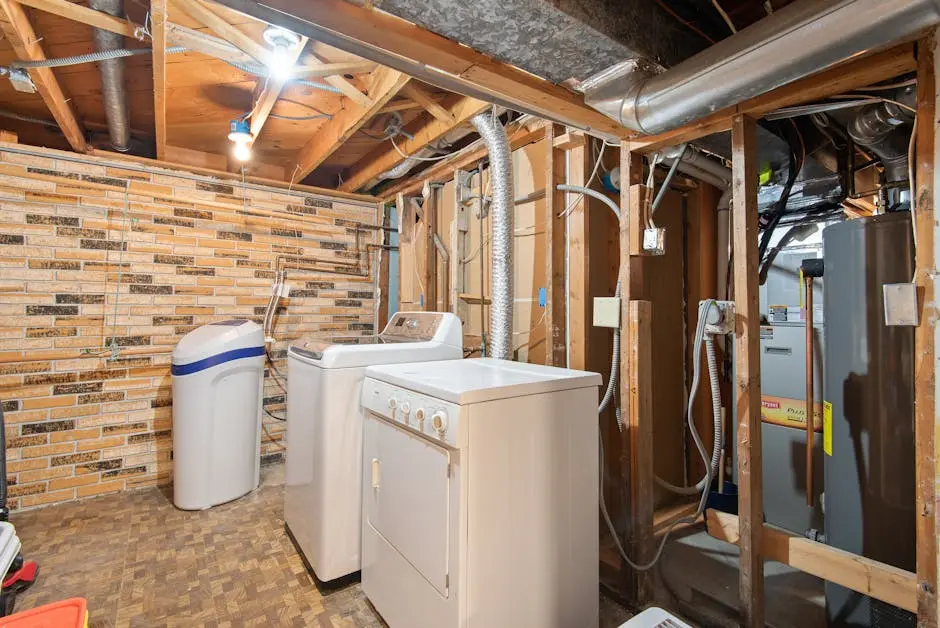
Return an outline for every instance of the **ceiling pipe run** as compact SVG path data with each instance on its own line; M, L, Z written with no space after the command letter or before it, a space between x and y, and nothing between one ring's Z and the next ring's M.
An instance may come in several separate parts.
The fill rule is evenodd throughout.
M112 146L115 151L127 152L129 148L130 133L128 109L124 73L124 58L115 58L98 61L102 87L103 103ZM93 32L96 51L102 52L116 50L124 48L123 35L96 28ZM120 18L125 17L123 0L89 0L89 8Z
M940 23L940 0L798 0L762 20L664 72L658 73L647 64L632 60L617 65L583 82L581 86L586 103L629 128L649 135L671 130L825 69L855 56L885 47Z

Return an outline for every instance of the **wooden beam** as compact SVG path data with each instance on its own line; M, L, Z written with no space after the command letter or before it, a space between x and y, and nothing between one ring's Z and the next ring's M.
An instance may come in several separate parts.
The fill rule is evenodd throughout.
M369 78L369 97L372 103L368 108L352 102L346 103L346 107L335 114L331 120L318 128L314 135L301 149L296 160L299 168L297 178L302 179L311 173L351 137L383 107L409 80L408 76L388 68L380 67Z
M918 625L922 628L936 628L940 622L937 597L938 577L937 534L939 513L936 507L940 492L940 470L937 465L938 451L937 429L940 424L936 406L936 323L938 312L936 302L937 252L935 244L938 233L935 205L936 190L940 183L936 166L938 125L937 110L938 34L934 31L918 43L916 198L914 217L917 229L915 282L922 310L915 333L915 377L914 400L915 415L916 531L917 601Z
M646 565L653 559L655 542L653 531L654 511L653 435L652 328L652 302L631 300L628 304L627 343L631 365L629 380L625 381L630 400L627 418L630 449L630 477L636 479L630 482L630 549L632 561L640 565ZM652 600L653 583L651 570L637 571L634 577L633 601L640 607Z
M425 288L424 307L425 311L437 311L437 282L438 278L437 267L437 251L433 239L437 229L438 195L439 190L435 188L430 188L425 199L423 217L425 228L425 265L424 282Z
M78 120L70 100L60 85L51 68L34 68L29 70L29 74L38 92L74 151L83 153L87 147L82 126ZM0 29L20 60L29 61L41 61L47 58L40 41L23 7L13 0L0 0Z
M764 628L764 590L762 549L761 545L763 522L760 357L759 333L757 189L758 185L756 119L739 115L733 118L732 134L734 294L736 310L735 393L738 427L738 506L740 518L740 600L743 625L749 628Z
M652 454L652 442L646 442L652 425L642 419L648 415L634 406L638 401L637 394L646 394L645 389L652 385L650 378L637 373L638 369L651 370L638 362L645 353L638 345L640 338L634 325L632 304L645 297L643 257L632 255L630 243L634 238L638 223L634 216L638 213L643 202L640 193L639 184L643 177L643 160L640 155L630 152L628 145L623 141L620 153L621 192L620 203L621 212L619 240L619 281L621 288L621 313L623 341L620 350L620 384L619 391L621 412L630 422L630 429L623 430L618 441L611 437L608 457L613 459L612 472L626 488L627 502L621 496L625 491L616 490L613 510L627 521L627 543L636 559L647 555L647 535L654 506ZM622 563L620 574L620 586L626 598L636 605L646 604L650 591L649 573L636 572L628 564Z
M761 530L765 559L779 562L820 578L893 605L911 612L917 612L917 586L915 574L877 561L853 554L768 525L762 525ZM708 535L738 546L740 539L738 516L709 509L706 513L706 524Z
M571 369L588 370L588 349L591 321L590 266L590 231L591 225L590 198L572 193L567 193L565 200L565 209L574 204L567 217L568 233L568 296L569 302L568 311L569 349L568 362ZM582 186L586 185L590 170L590 152L585 145L568 151L568 171L567 180L571 185Z
M730 130L733 116L744 115L759 118L776 109L823 99L892 78L917 69L912 44L905 44L887 51L865 57L857 58L810 77L803 79L717 112L691 124L654 136L637 137L631 144L631 149L646 153L697 139L715 133Z
M625 137L627 133L622 126L585 104L582 96L506 63L498 61L468 47L390 14L341 0L319 0L315 2L298 2L294 0L266 0L263 5L247 0L224 0L225 4L268 21L278 20L296 32L410 74L414 77L442 88L476 97L516 105L517 109L586 130L591 130L613 137Z
M341 76L332 74L325 77L325 82L341 91L349 99L364 108L370 108L374 105L371 98L361 92L358 88ZM314 55L316 61L308 67L316 68L328 64L323 59Z
M153 83L154 101L154 120L156 153L157 159L166 159L167 135L166 106L166 40L167 0L151 0L150 9L151 20Z
M201 0L173 0L174 4L188 15L204 26L209 28L224 40L241 50L257 61L268 66L272 55L270 50L250 37L237 27L229 23L214 7L214 3L208 3Z
M452 113L438 103L429 92L415 82L411 82L403 87L403 93L417 103L431 114L435 118L446 124L454 124L456 121Z
M113 16L67 0L21 0L20 4L58 15L67 19L83 23L98 28L126 36L135 39L141 39L144 31L138 30L140 26L126 19Z
M350 74L350 75L370 73L376 70L379 66L373 62L365 61L352 61L348 62L324 63L310 65L296 66L291 75L298 78L305 78L326 77L336 75Z
M267 78L259 78L256 88L256 95L250 121L250 132L256 142L271 112L288 80L271 76ZM309 41L306 37L301 37L299 43L291 52L291 65L295 64Z
M436 119L415 130L412 138L398 143L400 150L406 155L412 155L427 145L436 141L446 133L488 108L490 104L471 98L463 97L448 109L456 120L456 124L446 124ZM380 153L352 167L349 176L339 189L345 191L354 191L364 186L381 173L400 163L405 158L393 147L380 148Z
M555 147L564 150L569 150L576 147L583 146L586 142L585 134L583 132L569 131L555 137Z
M429 181L433 183L440 183L451 180L455 169L464 169L476 163L488 153L487 149L483 141L479 139L466 147L458 154L446 159L436 162L430 167L412 178L403 180L382 191L380 195L387 200L393 200L396 193L401 192L408 194L414 193L422 187L424 181ZM527 123L519 124L511 123L507 130L511 150L514 151L529 144L539 141L545 136L547 123L541 121L534 123L530 119ZM559 182L565 182L563 177Z
M175 46L180 46L199 53L225 61L231 61L241 63L256 63L255 59L238 48L224 40L203 32L172 23L166 23L167 41Z
M550 333L550 346L546 352L546 364L563 368L567 366L565 261L566 257L566 218L559 215L564 213L566 193L558 190L556 186L566 182L566 164L565 153L554 146L554 135L561 131L561 127L550 123L545 126L546 173L545 178L547 190L545 198L544 213L545 237L549 251L546 257L547 269L546 276L549 280L548 293L546 300L545 324Z

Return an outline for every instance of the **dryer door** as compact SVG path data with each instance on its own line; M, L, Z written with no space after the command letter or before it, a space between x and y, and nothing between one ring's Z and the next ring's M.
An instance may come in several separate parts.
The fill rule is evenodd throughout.
M366 419L364 439L364 466L367 476L363 481L365 515L370 526L399 553L444 597L448 596L450 508L450 491L449 470L452 453L415 434L370 413Z

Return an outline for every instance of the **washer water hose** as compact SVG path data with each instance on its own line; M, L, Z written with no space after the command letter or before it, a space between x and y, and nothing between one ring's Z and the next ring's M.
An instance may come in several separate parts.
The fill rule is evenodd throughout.
M278 369L270 352L270 347L274 340L273 336L269 335L275 313L280 300L286 273L283 269L275 272L275 281L272 287L272 292L266 308L262 325L263 329L265 356L268 364L272 370L272 378L275 382L286 394L287 392L286 382L287 380L283 373ZM272 418L281 421L286 421L286 417L281 417L274 414L262 405L265 413Z

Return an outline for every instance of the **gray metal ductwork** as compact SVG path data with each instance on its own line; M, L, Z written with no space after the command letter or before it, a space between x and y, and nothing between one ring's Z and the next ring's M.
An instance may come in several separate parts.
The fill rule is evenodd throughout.
M855 56L889 45L940 23L940 0L798 0L762 20L664 72L658 74L634 60L619 64L582 83L581 88L588 104L629 128L649 134L665 132L812 74Z
M124 75L124 59L117 58L98 61L102 86L103 102L112 146L116 151L125 152L129 149L130 132L128 109ZM108 51L124 48L123 36L106 30L96 28L93 32L96 51ZM125 17L123 0L89 0L89 8L120 18Z
M511 149L504 128L490 110L472 117L471 122L483 139L489 152L491 181L492 185L490 246L491 252L491 291L489 356L504 359L513 359L512 333L513 327L513 251L514 229L514 199Z
M893 102L881 102L864 106L847 126L847 132L856 144L871 151L883 163L887 182L895 183L908 180L908 151L914 114ZM894 95L894 100L905 104L917 100L912 87L904 92Z

